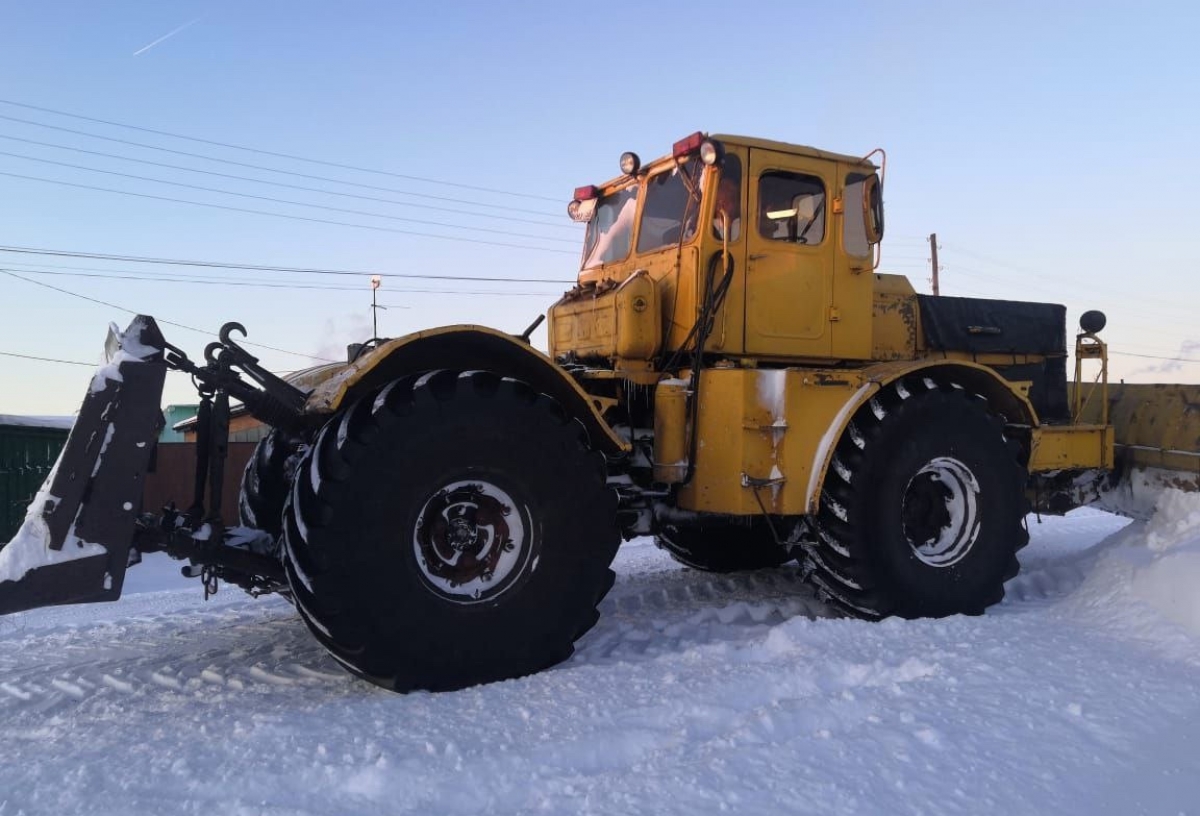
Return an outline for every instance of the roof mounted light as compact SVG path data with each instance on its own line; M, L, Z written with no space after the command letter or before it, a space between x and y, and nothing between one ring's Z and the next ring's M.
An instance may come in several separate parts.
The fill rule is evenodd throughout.
M1086 334L1095 334L1103 330L1106 325L1106 317L1103 312L1096 310L1090 310L1083 313L1080 318L1080 326L1082 331Z
M586 185L575 189L573 198L581 201L599 198L599 189L593 185Z
M567 209L569 217L574 221L583 223L590 222L594 215L598 198L590 198L586 200L576 199L569 203Z
M677 159L688 155L699 149L704 140L704 134L698 131L674 143L672 151L672 156Z
M723 158L724 154L724 149L720 142L706 138L699 146L699 155L703 164L707 166L713 166L719 164Z
M639 156L633 152L624 152L620 158L620 168L622 173L626 175L635 175L641 167L641 162Z

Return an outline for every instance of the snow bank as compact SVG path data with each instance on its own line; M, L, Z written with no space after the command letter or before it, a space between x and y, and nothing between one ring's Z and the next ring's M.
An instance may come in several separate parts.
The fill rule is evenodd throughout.
M1146 526L1145 539L1149 560L1135 568L1130 589L1134 595L1154 607L1165 617L1196 635L1200 635L1200 494L1169 490L1158 501L1154 515Z
M1124 630L1143 642L1157 644L1188 658L1195 653L1195 637L1200 636L1200 494L1168 489L1160 493L1149 521L1132 523L1109 541L1080 590L1069 599L1068 610L1095 618L1100 615L1114 628ZM1163 627L1163 618L1177 626Z

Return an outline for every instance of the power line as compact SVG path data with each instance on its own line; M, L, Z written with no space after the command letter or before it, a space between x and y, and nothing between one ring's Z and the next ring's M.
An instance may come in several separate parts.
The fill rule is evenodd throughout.
M323 275L354 276L371 276L375 275L398 278L484 282L488 281L502 282L561 284L572 284L576 281L496 276L465 276L391 272L376 270L353 270L295 267L229 262L160 258L140 256L0 245L0 252L58 257L66 257L131 263L272 272L284 272Z
M499 291L495 290L489 291L421 289L420 289L389 289L389 293L395 292L401 294L415 293L424 294L456 294L486 296L522 296L546 298L554 298L559 297L552 293L527 292L519 291ZM394 307L396 304L380 304L381 306Z
M135 315L144 313L132 309L84 295L46 283L29 279L6 269L0 269L0 273L17 279L33 285L49 289L73 297ZM244 345L252 346L295 356L327 362L339 362L315 355L296 352L267 345L243 340ZM218 333L163 319L155 318L157 322L212 337Z
M110 280L130 280L144 282L286 289L361 292L365 291L365 287L307 283L303 282L267 282L232 280L228 278L213 277L175 276L164 273L157 275L115 274L123 270L69 271L53 271L45 269L29 269L21 267L3 267L8 271L28 274ZM474 291L470 290L440 289L393 288L389 286L388 291L399 293L483 295L513 295L534 296L546 298L555 297L553 292Z
M431 200L480 206L490 206L482 202L415 192L287 170L173 149L161 146L112 137L0 114L0 120L8 121L134 147L234 166L365 189L369 189ZM533 210L505 206L506 211L549 216L557 215L543 210Z
M272 151L190 136L108 120L84 116L49 108L0 99L1 104L117 127L231 149L314 164L411 180L496 194L526 198L556 201L556 199L546 196L478 186L345 164L279 152Z
M93 368L98 364L92 363L35 356L9 352L0 351L0 356L10 357L45 362L68 364Z
M99 151L0 134L1 139L33 145L168 169L212 176L234 180L308 192L376 202L490 219L566 229L576 229L578 224L559 218L554 221L529 219L488 213L481 213L458 209L325 189L254 178L247 176L200 169ZM31 159L32 157L18 155L17 157Z
M298 206L356 215L451 229L466 229L479 232L540 240L575 244L578 240L512 232L506 230L425 220L368 211L337 207L221 189L119 172L8 152L0 150L0 155L45 164L124 178L161 184L193 190L294 206Z
M365 287L328 285L297 282L267 282L243 281L215 278L197 278L161 275L157 276L73 271L53 271L45 269L30 269L18 267L3 267L8 271L39 275L85 278L109 280L127 280L163 283L272 288L322 290L327 291L366 291Z
M186 204L220 210L270 216L283 219L356 228L380 232L385 232L452 241L563 254L578 254L574 251L527 245L443 235L371 225L279 213L183 199L95 186L0 171L1 176L77 188L169 202Z
M1109 350L1108 354L1111 355L1151 359L1180 362L1189 363L1200 363L1200 359L1153 355L1135 353Z

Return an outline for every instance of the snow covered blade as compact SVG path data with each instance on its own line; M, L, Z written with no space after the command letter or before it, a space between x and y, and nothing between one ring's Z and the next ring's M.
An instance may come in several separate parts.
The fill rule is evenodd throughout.
M49 476L30 506L25 521L14 539L0 547L0 615L50 605L116 600L120 596L143 489L143 482L163 420L159 406L166 372L164 339L152 317L138 315L123 333L111 326L106 347L106 362L97 369L66 444Z

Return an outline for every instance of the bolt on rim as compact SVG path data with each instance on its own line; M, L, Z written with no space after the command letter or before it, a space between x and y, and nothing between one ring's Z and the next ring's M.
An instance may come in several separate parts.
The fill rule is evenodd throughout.
M948 567L962 560L971 550L978 538L981 527L979 507L980 487L972 471L962 462L951 457L938 457L925 464L906 485L902 501L901 516L905 536L915 556L926 565L941 568Z

